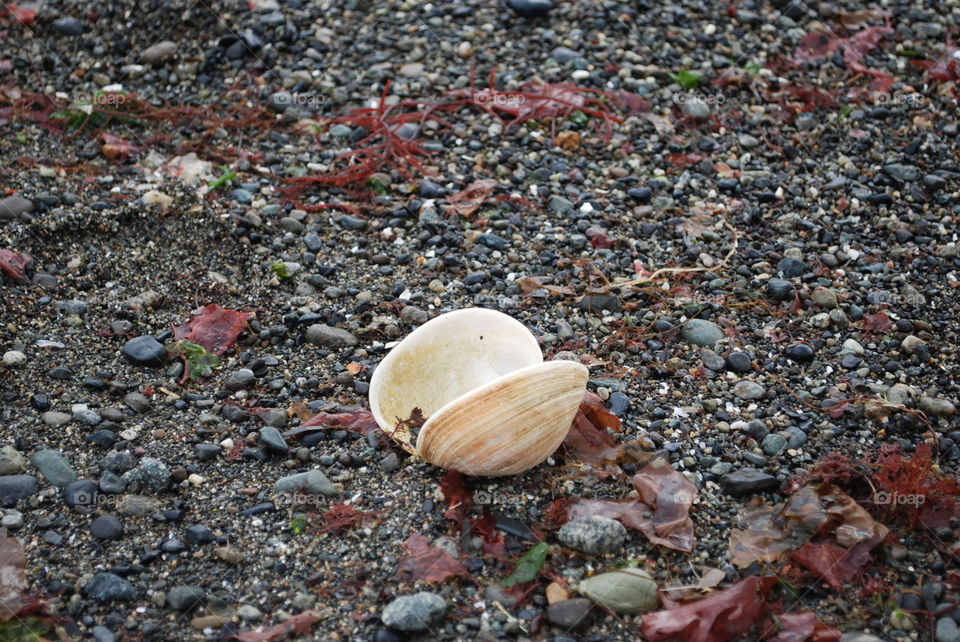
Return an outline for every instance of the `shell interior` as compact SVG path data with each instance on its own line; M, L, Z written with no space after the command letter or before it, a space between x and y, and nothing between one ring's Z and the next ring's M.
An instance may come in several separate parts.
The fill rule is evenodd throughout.
M371 411L382 429L393 436L410 452L416 452L408 428L400 423L410 417L416 407L428 418L452 401L507 374L544 361L536 340L523 324L504 314L491 310L472 308L449 313L436 317L414 331L392 350L377 367L371 379L370 392Z

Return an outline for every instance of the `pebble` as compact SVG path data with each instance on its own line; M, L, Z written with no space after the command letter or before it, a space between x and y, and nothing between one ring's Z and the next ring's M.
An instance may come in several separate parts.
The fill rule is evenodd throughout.
M838 303L836 294L830 289L821 287L814 290L811 298L816 305L823 308L832 309L837 307Z
M603 516L591 516L577 518L569 521L560 528L557 536L559 541L566 547L591 555L602 555L615 552L621 548L627 537L626 528L618 521Z
M2 359L3 364L10 367L14 367L22 365L27 362L27 356L22 352L15 350L9 350L4 353Z
M130 392L124 396L123 400L126 405L135 412L139 414L144 414L150 409L150 402L148 398L140 393L136 392Z
M738 397L745 400L758 400L763 398L766 394L766 389L761 385L755 382L747 380L744 380L737 383L733 389L733 393Z
M787 257L778 262L775 270L786 278L792 278L801 276L810 270L809 264L795 258Z
M122 354L132 365L151 367L162 367L165 363L167 353L166 349L155 337L148 335L143 335L127 341L122 349Z
M443 598L436 594L424 591L412 595L398 597L384 608L381 618L384 624L388 627L402 631L414 632L427 630L442 617L446 610L447 606Z
M591 600L583 598L574 598L553 603L548 607L546 615L550 623L570 631L576 630L582 627L590 621L592 614L593 604Z
M659 606L658 585L647 572L634 568L625 568L619 570L596 575L581 581L578 587L579 592L600 605L620 614L635 614L654 610Z
M768 295L778 301L786 301L792 299L794 295L794 288L791 282L784 279L775 278L767 281L766 287Z
M149 64L157 64L172 59L177 52L178 47L176 42L165 40L153 44L142 52L141 56L144 61Z
M70 465L66 457L58 451L50 449L41 449L34 453L30 458L31 463L37 468L46 481L52 485L59 487L63 487L77 479L77 474Z
M37 493L39 489L38 479L32 475L21 474L17 475L10 475L0 476L0 506L9 506L14 504L19 500L29 497Z
M348 331L323 324L314 324L309 327L306 332L305 337L306 342L323 347L334 348L342 348L356 346L359 342L358 338Z
M772 457L779 456L788 448L788 440L778 433L770 433L762 440L761 447L765 454Z
M124 578L109 572L99 572L86 585L83 591L88 597L101 602L118 601L135 601L138 597L137 593L132 584Z
M33 202L21 196L16 195L12 195L0 199L0 220L9 219L14 219L18 218L23 214L31 212L34 207Z
M960 642L960 629L955 621L949 615L938 619L936 623L935 636L935 642Z
M275 428L271 426L265 426L260 430L259 441L269 451L276 454L286 455L289 449L287 444L280 432Z
M148 490L162 490L166 487L170 479L170 472L166 465L158 459L144 456L136 467L128 471L122 475L123 482L127 485L136 484L141 491Z
M533 18L546 16L554 7L552 0L507 0L507 6L515 13L520 16L527 18Z
M921 411L928 415L939 417L948 417L955 414L955 407L953 403L945 399L930 397L925 397L920 400L918 407Z
M799 363L807 363L813 361L815 353L810 345L803 343L796 343L787 347L784 354L790 359Z
M0 476L18 474L26 469L26 459L17 449L10 445L0 446Z
M291 475L283 477L274 483L274 493L279 494L286 494L300 492L323 495L330 497L339 495L339 491L330 481L322 471L315 469L310 471Z
M124 530L121 521L115 515L107 514L99 517L92 522L90 526L91 533L95 538L105 540L115 540L123 538Z
M70 36L81 36L85 31L85 27L83 23L76 18L70 17L63 17L54 20L52 24L54 28L63 35Z
M169 607L179 612L186 612L194 609L203 603L206 595L204 590L200 587L187 585L182 585L171 588L167 593L166 602Z
M709 348L703 348L701 351L701 359L703 362L705 367L715 372L720 372L724 370L726 365L724 358Z
M62 497L67 506L71 507L78 506L88 507L94 505L97 499L98 485L91 481L86 479L79 479L64 486L61 492Z
M227 390L236 391L251 387L255 383L256 379L254 372L248 368L243 368L229 374L224 381L224 386Z
M733 351L726 356L725 364L732 372L742 373L753 372L753 367L752 360L748 354L738 351Z
M71 414L55 411L46 411L41 416L42 421L48 426L55 427L61 426L71 422L73 418Z
M739 497L760 492L777 489L779 485L777 478L760 470L752 468L742 468L727 474L720 478L719 482L724 491L732 496Z
M684 340L695 345L709 347L714 347L716 343L724 339L725 337L723 330L716 324L710 321L701 319L691 319L680 326L680 333Z

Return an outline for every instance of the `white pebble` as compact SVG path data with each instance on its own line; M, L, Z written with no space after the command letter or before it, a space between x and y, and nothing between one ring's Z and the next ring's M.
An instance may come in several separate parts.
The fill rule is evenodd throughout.
M2 359L4 364L8 366L18 366L26 363L27 359L26 355L19 351L12 350L5 352Z

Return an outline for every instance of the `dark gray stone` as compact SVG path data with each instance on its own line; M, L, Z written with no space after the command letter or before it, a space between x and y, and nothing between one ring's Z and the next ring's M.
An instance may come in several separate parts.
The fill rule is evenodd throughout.
M142 335L128 341L122 348L122 354L132 365L151 367L163 367L167 354L166 348L152 336L148 335Z

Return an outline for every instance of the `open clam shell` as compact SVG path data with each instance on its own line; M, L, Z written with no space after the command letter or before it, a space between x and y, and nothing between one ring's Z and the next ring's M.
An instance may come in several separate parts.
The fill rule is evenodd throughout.
M434 464L472 475L493 476L516 474L543 462L563 441L583 397L588 376L586 367L570 361L545 362L535 338L521 323L502 313L477 308L446 313L421 326L395 347L376 369L370 383L370 406L378 425L411 452ZM417 408L425 419L414 444L406 422Z

